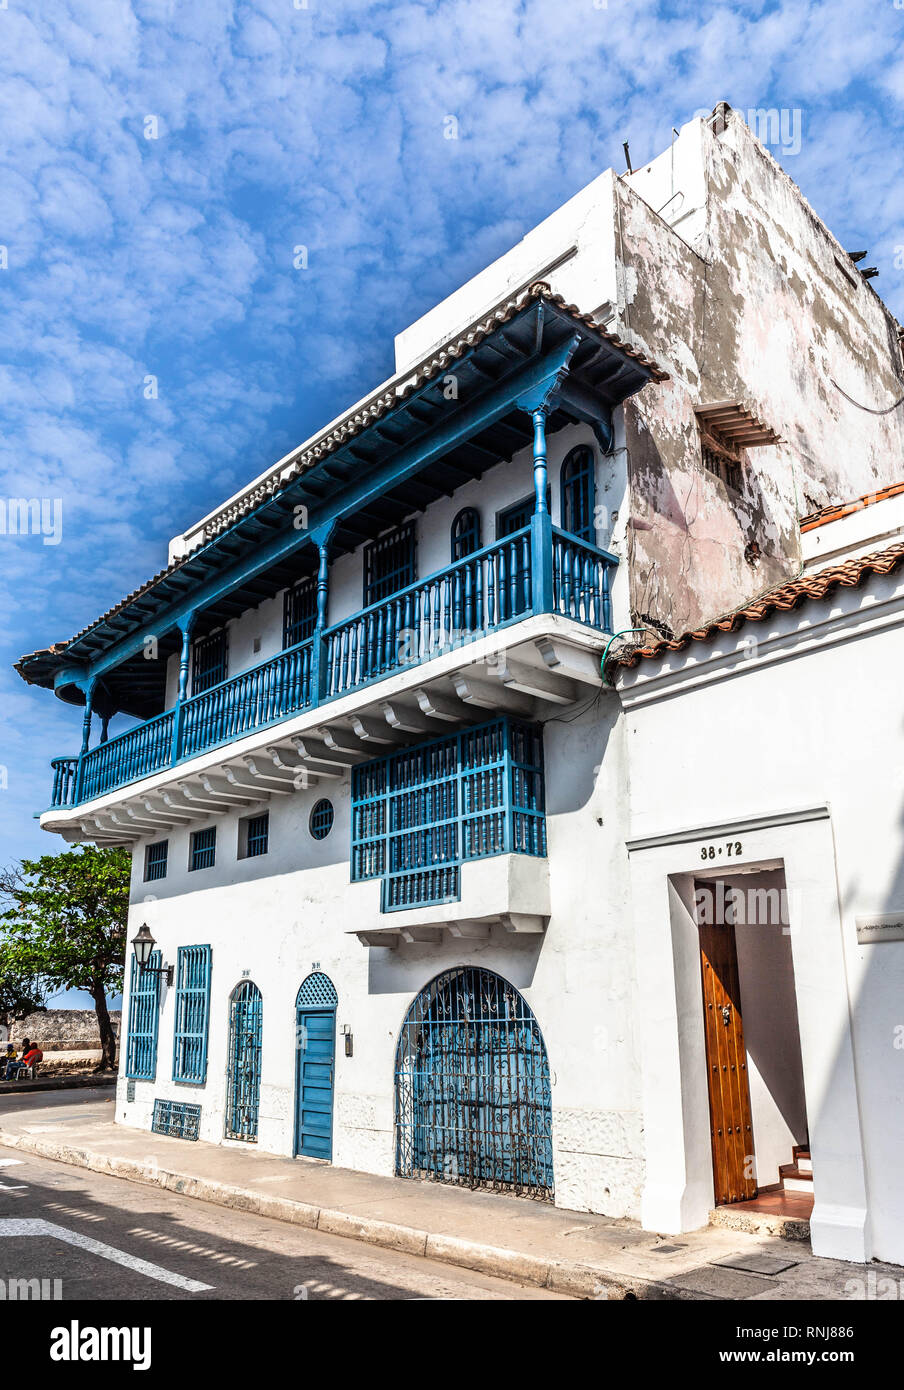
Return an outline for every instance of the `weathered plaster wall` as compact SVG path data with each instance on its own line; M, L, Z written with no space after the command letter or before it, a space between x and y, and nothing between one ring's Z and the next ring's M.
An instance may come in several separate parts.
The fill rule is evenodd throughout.
M901 355L894 320L775 160L733 112L723 130L698 120L683 128L672 149L616 186L620 293L618 329L669 368L672 381L646 390L624 406L631 484L632 607L665 631L680 632L734 608L800 568L797 516L899 479L904 461L904 420L900 411L879 417L850 405L832 381L865 406L883 407L902 395ZM702 466L693 407L739 399L782 436L780 445L747 450L744 493L736 494ZM675 223L672 230L655 209Z

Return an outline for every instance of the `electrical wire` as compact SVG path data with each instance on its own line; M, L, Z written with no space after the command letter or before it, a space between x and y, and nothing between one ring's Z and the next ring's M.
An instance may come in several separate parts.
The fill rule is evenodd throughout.
M889 414L904 403L904 395L889 407L881 409L872 408L859 402L852 397L831 377L829 379L839 392L847 400L854 406L863 411L878 416L883 416Z

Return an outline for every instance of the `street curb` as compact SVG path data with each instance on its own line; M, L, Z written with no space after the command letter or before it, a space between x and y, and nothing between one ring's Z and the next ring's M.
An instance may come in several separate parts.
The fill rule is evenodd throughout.
M664 1284L658 1281L617 1274L597 1266L527 1254L327 1208L323 1208L165 1169L159 1166L77 1148L31 1136L10 1133L0 1128L0 1146L18 1149L34 1155L130 1181L153 1185L200 1201L247 1212L471 1270L478 1273L543 1288L579 1299L605 1300L710 1301L713 1296Z
M99 1075L43 1078L32 1081L17 1081L3 1082L0 1086L0 1097L6 1094L83 1088L116 1087L117 1073Z

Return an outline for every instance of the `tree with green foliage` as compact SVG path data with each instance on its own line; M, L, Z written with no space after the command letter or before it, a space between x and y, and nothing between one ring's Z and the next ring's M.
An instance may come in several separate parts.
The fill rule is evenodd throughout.
M107 996L122 992L130 882L130 856L123 849L103 849L85 845L57 855L45 855L36 860L26 860L0 873L0 898L7 906L0 914L0 969L5 963L14 980L38 980L46 990L77 989L87 991L94 1001L102 1050L99 1071L115 1069L116 1039L107 1006Z
M40 1011L45 1008L46 989L42 981L33 975L23 974L20 967L8 949L4 938L0 936L0 1024L9 1029L12 1023Z

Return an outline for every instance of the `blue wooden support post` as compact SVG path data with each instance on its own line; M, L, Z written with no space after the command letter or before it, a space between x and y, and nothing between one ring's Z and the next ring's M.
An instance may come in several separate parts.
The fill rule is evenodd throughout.
M543 405L531 411L534 430L533 451L534 483L534 510L531 520L532 580L532 610L535 614L553 612L552 524L547 502L548 473L547 468L546 419L548 406Z
M327 692L328 658L324 632L327 627L329 587L329 546L335 527L335 521L312 532L312 539L318 548L317 607L312 649L310 699L310 704L317 705L323 700Z
M181 753L183 705L187 697L191 644L191 635L197 612L191 611L179 618L178 625L182 635L179 669L179 679L177 697L173 712L171 755L171 766L178 762Z
M76 793L73 804L77 804L82 800L83 764L89 745L91 726L94 694L97 682L95 678L88 682L86 689L85 711L83 721L82 742L77 762L76 775Z

